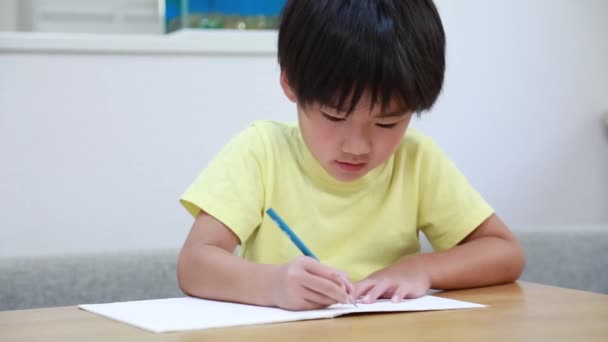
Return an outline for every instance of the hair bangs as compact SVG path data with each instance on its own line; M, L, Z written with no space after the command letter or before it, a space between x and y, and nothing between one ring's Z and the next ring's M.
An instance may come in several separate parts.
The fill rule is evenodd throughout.
M364 96L370 96L370 109L379 105L383 114L395 100L408 111L417 112L430 108L437 97L443 83L444 61L443 31L439 21L425 20L418 18L420 10L434 14L434 7L424 9L424 0L420 1L420 8L412 8L400 1L372 1L299 0L289 1L284 10L279 31L279 62L300 105L321 104L351 114Z

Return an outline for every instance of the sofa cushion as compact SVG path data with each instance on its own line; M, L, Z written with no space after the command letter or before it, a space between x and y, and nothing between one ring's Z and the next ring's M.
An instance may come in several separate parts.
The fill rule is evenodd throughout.
M74 305L79 304L175 297L184 296L177 284L176 272L177 250L158 250L135 253L123 253L16 258L0 259L0 311L5 310Z
M608 225L574 225L566 226L536 227L532 229L523 229L515 231L523 246L526 256L526 267L521 279L535 282L564 287L608 294Z

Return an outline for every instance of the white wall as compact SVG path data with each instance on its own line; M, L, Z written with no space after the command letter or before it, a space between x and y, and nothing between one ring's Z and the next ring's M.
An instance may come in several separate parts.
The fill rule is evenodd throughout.
M199 55L32 54L0 53L0 256L49 254L180 247L192 222L176 199L223 144L251 121L260 118L294 120L293 106L284 99L277 82L278 72L274 57L203 56ZM570 1L442 1L438 1L448 36L448 69L444 93L433 111L414 125L433 135L510 225L519 226L608 222L608 134L601 124L601 114L608 111L608 20L608 2L602 0Z
M448 63L447 86L433 114L422 120L422 127L437 138L458 164L503 215L514 225L601 223L608 222L608 130L602 123L602 116L608 112L608 2L603 0L467 1L444 1L438 1L448 36Z

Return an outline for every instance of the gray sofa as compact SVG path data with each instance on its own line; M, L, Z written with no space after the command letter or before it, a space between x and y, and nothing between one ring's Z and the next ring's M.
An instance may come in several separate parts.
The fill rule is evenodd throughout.
M109 302L183 296L177 284L175 269L178 250L157 250L141 252L50 257L12 258L0 260L0 311L8 310ZM526 252L527 264L521 279L548 284L608 294L608 225L528 229L515 232L520 239Z

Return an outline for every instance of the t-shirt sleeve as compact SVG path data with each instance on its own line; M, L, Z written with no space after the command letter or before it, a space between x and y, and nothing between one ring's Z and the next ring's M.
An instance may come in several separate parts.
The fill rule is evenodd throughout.
M427 138L424 142L420 157L418 224L435 250L444 250L454 247L479 226L485 220L494 213L493 209L471 185L462 173L447 156L432 140Z
M226 144L180 198L181 203L194 218L202 210L222 222L237 235L241 243L245 242L261 222L264 201L263 170L265 163L265 147L259 131L254 126L250 126Z

